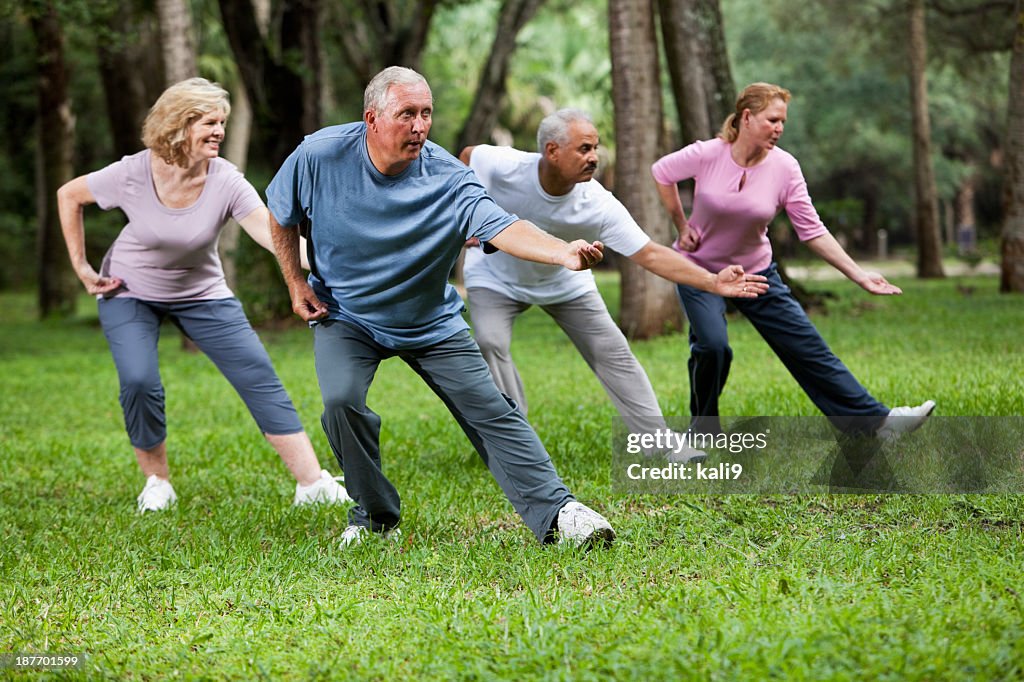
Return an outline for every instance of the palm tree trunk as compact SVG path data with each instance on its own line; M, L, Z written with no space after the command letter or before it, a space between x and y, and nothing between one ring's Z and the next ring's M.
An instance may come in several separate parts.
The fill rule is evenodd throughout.
M1004 220L1001 239L1001 269L1000 292L1024 293L1024 4L1018 0L1015 15L1015 32L1010 67L1007 125L1005 146L1004 205Z
M490 141L490 134L497 121L506 89L506 82L511 57L516 47L516 37L525 24L533 17L544 0L506 0L502 4L490 53L483 69L470 112L458 136L453 150L457 155L464 147Z
M661 207L649 166L661 151L662 106L653 0L609 0L608 10L612 64L612 92L615 114L616 160L615 164L616 194L635 219L655 241L666 244L671 241L671 223ZM681 328L681 312L673 284L624 259L619 259L621 275L621 298L620 325L628 338L648 338Z
M156 5L159 21L165 80L168 85L178 82L197 75L195 40L191 9L187 0L157 0Z
M75 311L78 286L64 245L56 201L57 189L72 178L72 162L74 123L68 86L69 81L64 52L64 36L54 2L44 2L30 19L31 27L36 40L38 117L37 174L37 208L38 306L40 317L70 315Z
M938 217L937 192L931 157L931 140L926 71L927 60L924 0L909 0L909 55L915 189L915 217L918 253L917 273L920 278L944 278L942 262L941 241Z

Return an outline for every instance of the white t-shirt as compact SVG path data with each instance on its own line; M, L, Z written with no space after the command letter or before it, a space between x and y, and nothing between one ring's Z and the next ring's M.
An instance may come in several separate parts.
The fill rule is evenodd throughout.
M509 147L478 145L473 150L469 165L500 207L535 224L545 231L566 241L580 239L603 242L606 247L628 257L642 249L650 240L621 203L596 180L579 183L566 195L552 196L541 188L538 172L539 154L520 151ZM560 266L542 264L520 259L502 252L484 254L482 249L472 248L467 251L464 267L465 286L486 288L521 302L540 305L566 302L597 289L591 270L575 272Z

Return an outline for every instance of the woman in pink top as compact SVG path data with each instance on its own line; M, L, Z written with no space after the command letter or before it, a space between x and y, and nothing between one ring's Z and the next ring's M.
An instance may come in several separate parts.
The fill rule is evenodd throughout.
M217 251L218 235L229 217L234 217L259 244L272 251L267 210L258 194L233 165L218 156L230 107L226 90L202 78L192 78L169 87L148 113L143 129L144 150L64 185L58 192L60 220L74 270L88 292L98 297L99 318L113 355L120 382L120 398L127 431L147 483L137 500L139 512L167 509L177 498L169 480L163 386L159 374L157 348L161 321L169 318L206 353L240 394L264 435L297 480L295 503L349 501L346 491L321 465L266 352L226 282ZM98 274L86 260L83 207L94 203L104 210L120 208L130 220L112 245Z
M843 249L823 225L812 203L799 164L793 156L776 146L783 132L790 92L774 84L754 83L745 88L715 139L697 142L657 160L652 169L662 203L671 215L680 235L674 247L707 270L716 271L732 263L769 278L770 290L756 299L731 299L736 308L750 320L817 407L843 431L874 432L885 439L918 428L935 407L930 400L919 406L890 409L870 395L830 349L778 275L767 235L768 223L784 208L799 238L813 251L869 293L883 296L903 293L880 274L863 270ZM694 430L720 432L718 400L726 382L733 355L728 343L724 298L682 284L677 288L690 325L690 356L691 412ZM695 181L694 203L689 218L684 214L676 183L691 178Z

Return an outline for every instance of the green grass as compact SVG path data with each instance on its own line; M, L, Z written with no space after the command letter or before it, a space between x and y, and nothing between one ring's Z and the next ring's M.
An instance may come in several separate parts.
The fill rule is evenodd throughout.
M0 343L0 652L86 653L87 666L61 679L465 679L469 680L738 679L1015 679L1024 675L1022 499L1018 496L919 495L665 496L612 494L609 445L614 411L592 374L551 321L533 309L518 322L514 350L531 402L531 418L571 490L611 518L620 536L613 550L589 553L536 545L443 407L400 360L383 363L369 401L382 418L385 467L404 497L402 542L372 542L343 553L336 544L346 522L341 510L289 508L293 483L232 390L205 358L180 351L177 334L168 329L160 350L168 398L169 450L179 504L168 513L137 516L132 505L142 482L123 432L114 369L90 301L73 322L34 322L30 296L3 294ZM828 285L842 296L814 320L832 347L872 392L890 405L936 399L940 415L1024 415L1024 310L1019 297L999 296L993 278L931 282L901 281L903 298L871 298L843 282ZM733 319L729 328L736 357L721 408L726 415L815 415L815 409L748 324ZM318 423L320 405L308 331L298 328L261 334L326 466L336 470ZM634 344L668 415L686 415L688 399L684 335ZM613 277L600 278L610 305L616 307ZM8 667L0 677L29 678Z

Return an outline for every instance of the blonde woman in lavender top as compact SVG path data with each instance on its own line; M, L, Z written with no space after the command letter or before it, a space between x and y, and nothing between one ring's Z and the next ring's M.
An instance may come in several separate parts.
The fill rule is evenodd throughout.
M880 274L863 270L830 234L814 208L797 159L777 146L786 122L790 91L770 83L753 83L744 89L716 138L693 143L658 160L651 168L660 197L680 234L674 247L700 266L714 272L731 263L767 277L771 288L756 299L731 299L736 308L750 320L817 407L840 429L875 433L885 439L918 428L935 408L932 400L915 407L889 408L871 395L833 353L777 273L767 235L767 224L784 208L798 237L815 253L863 289L875 295L895 295L903 293ZM726 383L733 355L728 343L724 298L686 285L677 285L680 298L690 323L690 360L691 414L695 430L719 432L719 398ZM676 183L690 179L696 182L691 216L684 213Z
M120 383L120 401L128 434L146 484L136 503L140 512L164 510L178 498L169 480L164 394L158 366L157 346L161 321L169 318L210 358L238 392L263 433L297 481L295 503L349 501L345 488L320 467L311 443L261 343L225 280L217 249L219 233L229 218L237 219L245 231L266 249L273 250L266 207L254 188L232 164L218 157L230 108L227 91L203 78L192 78L168 87L151 109L142 128L146 149L97 171L70 181L58 190L58 204L63 233L75 271L88 292L98 297L99 319L113 356ZM129 220L110 248L97 272L86 259L83 208L94 203L104 210L120 208Z

